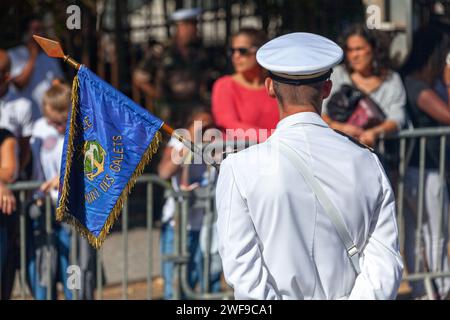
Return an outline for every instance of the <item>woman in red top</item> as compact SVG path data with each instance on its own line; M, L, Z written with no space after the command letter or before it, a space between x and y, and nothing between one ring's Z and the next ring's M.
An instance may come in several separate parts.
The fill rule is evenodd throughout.
M212 96L212 111L215 122L218 127L224 130L226 135L225 139L229 140L235 138L242 140L246 139L261 142L267 139L271 135L271 130L275 128L279 120L279 113L276 99L269 97L266 91L264 84L266 73L256 61L256 52L267 40L265 34L261 31L250 28L240 29L240 31L232 37L232 46L229 51L235 71L233 75L224 76L217 80L213 87Z

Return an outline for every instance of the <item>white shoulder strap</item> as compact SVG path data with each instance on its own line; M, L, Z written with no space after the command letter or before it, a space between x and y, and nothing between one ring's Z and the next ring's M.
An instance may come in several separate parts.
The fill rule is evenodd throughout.
M356 273L359 274L361 273L359 265L359 252L350 235L337 209L330 200L304 161L295 150L282 141L279 141L280 145L280 149L285 156L289 159L300 172L309 186L316 196L330 219L334 225L341 239L344 244L349 258Z

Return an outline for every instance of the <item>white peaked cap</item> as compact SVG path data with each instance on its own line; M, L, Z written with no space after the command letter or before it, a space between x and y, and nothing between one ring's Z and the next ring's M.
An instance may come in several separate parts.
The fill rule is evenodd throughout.
M175 22L180 21L193 20L197 19L200 14L202 13L202 9L200 8L191 8L187 9L180 9L171 14L170 20Z
M275 38L268 42L259 49L256 56L258 63L263 67L269 71L271 76L276 80L281 82L295 84L302 84L311 83L324 80L331 74L332 68L341 62L343 58L343 50L334 42L322 36L309 33L292 33Z

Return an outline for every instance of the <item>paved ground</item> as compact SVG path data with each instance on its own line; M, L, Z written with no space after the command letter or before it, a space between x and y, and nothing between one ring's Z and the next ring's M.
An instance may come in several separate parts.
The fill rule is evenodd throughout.
M149 247L147 233L145 228L140 227L129 230L128 235L128 253L127 257L128 261L127 265L128 269L128 278L130 282L146 279L150 265L152 269L152 276L159 276L161 268L159 249L159 229L153 229L152 236L152 251L151 261L149 261ZM113 233L108 236L101 250L107 283L111 285L121 283L124 274L123 273L125 267L124 262L124 245L122 233Z
M130 299L147 299L147 286L146 282L149 266L152 268L153 298L157 299L162 297L162 288L163 282L160 276L161 264L161 260L159 252L159 229L155 228L152 233L152 258L149 262L148 238L146 228L142 227L138 227L128 230L128 243L127 247L128 251L128 261L127 265L128 269L128 295ZM103 297L106 299L122 299L122 280L124 276L124 243L122 233L114 232L107 237L101 250L106 281L104 288ZM21 295L17 276L13 297L17 299Z
M146 280L150 266L152 269L153 289L152 287L153 298L157 299L162 297L162 289L163 281L160 276L161 272L161 261L159 247L159 238L160 234L159 229L153 229L152 236L152 253L150 262L149 260L149 246L146 228L140 227L129 230L128 235L128 253L127 257L128 261L127 265L128 269L128 299L147 299L147 284ZM124 275L124 241L121 233L113 233L107 238L102 249L102 258L107 282L104 291L104 299L119 299L123 297L122 282Z

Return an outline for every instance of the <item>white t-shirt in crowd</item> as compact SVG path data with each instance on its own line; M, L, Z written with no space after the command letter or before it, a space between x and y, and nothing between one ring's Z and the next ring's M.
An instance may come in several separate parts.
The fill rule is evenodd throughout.
M12 132L16 138L31 137L33 125L32 118L32 104L30 100L22 97L13 89L9 89L7 93L2 97L0 97L0 128L5 128Z
M64 135L58 133L56 129L48 123L46 118L42 117L35 122L30 142L33 155L33 179L40 181L47 181L59 175L64 141ZM56 200L58 195L57 189L51 192L52 199Z
M38 55L29 83L20 91L20 94L32 101L33 115L33 120L35 120L42 116L42 98L45 91L49 89L52 81L56 78L63 78L63 74L58 59L48 57L42 50ZM27 47L23 45L10 49L8 52L11 62L11 76L14 77L18 76L23 70L29 58L29 51Z

